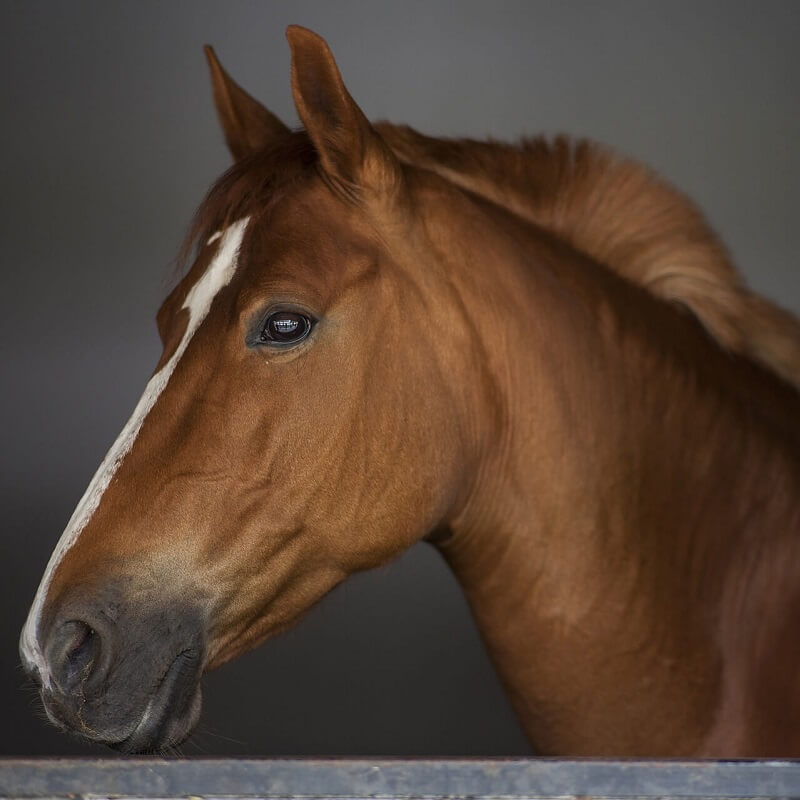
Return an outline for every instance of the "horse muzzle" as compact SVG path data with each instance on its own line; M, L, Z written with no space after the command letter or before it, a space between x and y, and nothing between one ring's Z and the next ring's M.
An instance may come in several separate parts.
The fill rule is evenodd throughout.
M163 599L155 606L138 599L126 599L117 591L113 600L108 600L111 593L73 592L70 599L58 603L39 635L41 664L24 664L30 675L40 686L43 703L48 717L59 727L127 753L160 751L180 744L192 731L200 715L201 703L200 679L204 664L204 627L200 612L183 604L165 604Z

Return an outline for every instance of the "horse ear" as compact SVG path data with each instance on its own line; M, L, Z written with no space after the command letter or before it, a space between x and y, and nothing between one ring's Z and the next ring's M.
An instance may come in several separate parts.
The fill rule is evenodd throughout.
M237 161L269 145L276 139L289 132L289 128L237 84L228 74L219 62L211 45L205 45L204 50L209 64L214 100L217 112L229 150Z
M294 100L299 116L316 148L324 171L334 184L351 196L359 194L359 190L369 188L386 191L397 185L401 176L401 167L394 155L355 102L345 87L333 56L325 40L313 32L300 26L288 26L286 34L292 53L292 87Z

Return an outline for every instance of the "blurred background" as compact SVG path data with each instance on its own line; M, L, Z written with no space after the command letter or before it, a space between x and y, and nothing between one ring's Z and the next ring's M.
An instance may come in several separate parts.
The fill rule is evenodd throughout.
M789 308L800 311L800 223L800 2L529 2L326 2L261 2L194 0L163 2L0 2L0 350L3 370L0 397L0 491L3 525L0 541L0 754L108 753L68 738L45 723L35 694L18 668L17 638L47 558L96 467L129 415L159 355L154 312L170 286L173 259L193 210L212 181L230 164L214 114L201 46L210 41L234 78L292 126L298 123L290 98L287 23L301 23L328 38L350 91L369 117L404 122L430 134L506 137L561 131L596 138L648 163L700 203L752 285ZM296 629L207 677L202 728L183 749L188 754L284 754L511 755L529 752L484 652L457 586L433 550L421 544L388 568L349 580Z

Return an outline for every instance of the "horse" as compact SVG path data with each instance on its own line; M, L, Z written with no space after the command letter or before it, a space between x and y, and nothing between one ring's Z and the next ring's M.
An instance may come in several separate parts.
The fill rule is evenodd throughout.
M124 752L164 751L186 739L201 714L201 676L286 629L348 575L386 563L420 540L439 550L463 589L486 647L536 753L560 755L775 757L800 754L800 395L800 326L793 316L749 291L704 218L689 200L644 167L591 142L538 138L511 144L430 138L404 126L369 122L348 92L326 41L308 29L289 27L293 100L304 128L293 131L233 81L208 47L214 100L234 165L211 189L195 216L184 251L192 262L157 313L163 352L136 408L86 490L49 561L21 635L20 654L55 725Z

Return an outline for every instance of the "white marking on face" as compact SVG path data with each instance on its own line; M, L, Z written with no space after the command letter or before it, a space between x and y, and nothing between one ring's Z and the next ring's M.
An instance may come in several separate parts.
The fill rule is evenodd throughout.
M171 357L149 381L133 413L99 467L68 523L48 563L21 635L19 652L27 665L38 670L42 683L46 688L51 682L51 677L38 640L38 628L44 603L53 574L64 555L74 544L98 507L102 497L122 462L131 449L144 421L163 391L194 334L207 315L216 294L230 282L235 272L240 248L249 218L243 218L209 238L209 244L221 237L217 252L203 275L188 292L182 308L189 310L189 319L182 340Z

